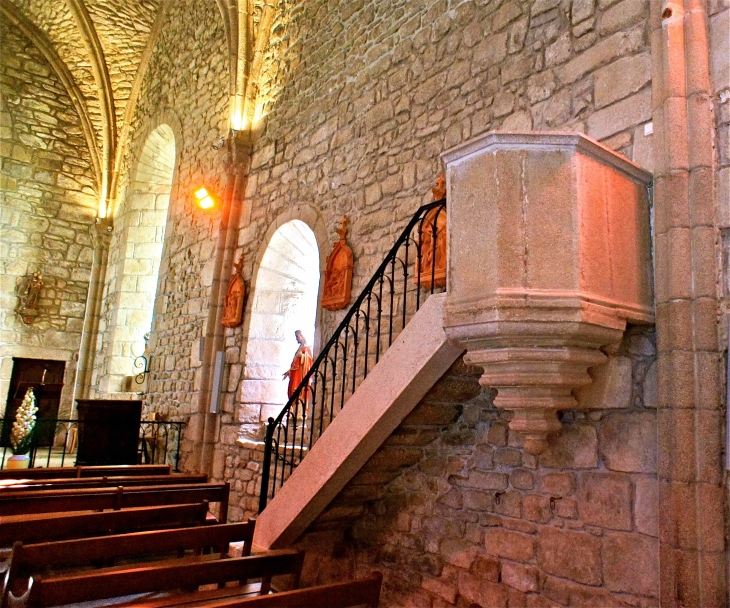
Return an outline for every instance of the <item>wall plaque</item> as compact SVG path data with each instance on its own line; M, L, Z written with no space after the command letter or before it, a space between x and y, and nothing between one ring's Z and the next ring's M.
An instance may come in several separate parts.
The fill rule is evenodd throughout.
M420 265L418 257L416 261L417 269L414 279L415 283L426 289L431 289L433 281L433 287L443 287L446 283L446 232L447 216L445 208L437 207L427 213L419 229ZM441 174L432 190L434 201L442 200L446 194L444 174Z
M346 241L348 217L343 215L339 228L334 229L341 239L334 246L332 251L327 260L325 274L324 291L321 303L322 307L332 311L339 310L349 305L351 300L352 276L354 265L353 253Z
M223 317L221 321L222 325L226 327L235 327L241 324L243 316L243 307L245 295L245 285L242 273L243 261L243 255L241 255L238 262L234 263L234 271L231 277L224 301L224 306Z

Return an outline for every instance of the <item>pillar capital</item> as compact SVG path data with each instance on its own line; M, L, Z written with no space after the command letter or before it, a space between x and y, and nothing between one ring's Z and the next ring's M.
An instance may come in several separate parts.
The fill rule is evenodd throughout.
M514 413L509 427L526 435L525 450L536 455L547 449L547 435L560 430L556 411L578 406L571 391L591 382L587 369L606 360L601 348L620 342L627 322L652 323L654 319L651 262L648 187L652 176L608 148L578 133L491 132L443 154L447 166L449 267L444 326L448 336L468 350L466 360L483 368L482 385L497 389L496 406Z

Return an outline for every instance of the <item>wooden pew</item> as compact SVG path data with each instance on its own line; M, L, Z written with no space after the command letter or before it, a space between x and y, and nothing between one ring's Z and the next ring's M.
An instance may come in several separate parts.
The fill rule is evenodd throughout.
M205 500L219 504L219 521L224 524L227 518L229 494L229 484L191 484L130 487L73 489L26 491L10 491L0 492L0 516L39 513L114 509L175 504L188 504Z
M44 479L90 477L146 475L170 475L172 470L171 465L120 465L98 466L55 467L20 469L0 469L0 479Z
M153 560L167 558L169 554L183 556L186 551L193 551L197 556L204 550L213 550L217 553L228 554L230 543L243 541L243 556L250 554L255 524L255 519L242 523L151 531L30 544L19 542L14 543L7 585L17 596L23 593L18 584L22 583L23 589L27 579L35 574L47 571L58 571L92 565L96 562L108 564L117 558Z
M0 485L0 492L13 491L27 491L51 489L79 489L97 487L114 487L123 486L127 487L149 485L166 485L207 483L209 477L205 474L186 475L182 474L173 474L171 475L154 475L144 476L140 475L126 476L70 478L4 480L9 483Z
M134 604L135 608L165 608L182 607L229 608L347 608L364 605L370 608L379 608L382 574L375 571L370 577L339 583L335 583L265 595L259 595L244 597L235 594L236 588L188 594L163 600L145 602L137 600Z
M0 517L0 547L10 547L17 541L28 543L63 540L113 534L119 534L159 529L176 528L205 525L208 511L208 501L204 501L194 504L186 504L146 507L96 513L55 513Z
M248 580L288 574L293 575L294 587L298 586L304 552L281 550L246 557L211 560L186 561L182 559L121 569L106 569L46 577L42 576L32 577L28 604L32 607L44 607L138 594L173 590L211 584L221 585L233 581L243 582Z

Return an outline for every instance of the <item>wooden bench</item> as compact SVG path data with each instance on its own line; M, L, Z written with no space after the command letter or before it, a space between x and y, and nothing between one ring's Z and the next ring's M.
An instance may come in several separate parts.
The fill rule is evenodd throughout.
M0 547L10 547L17 541L31 543L135 532L150 530L205 525L208 511L207 500L194 504L186 504L145 507L97 513L40 514L0 517Z
M134 507L176 504L189 504L205 500L220 504L218 521L225 523L227 516L229 493L229 483L222 484L191 484L130 487L73 489L25 491L8 490L0 493L0 516L36 513L79 511L97 511L109 509L115 510Z
M382 581L382 574L375 572L369 577L346 582L329 584L266 595L250 594L240 588L227 588L210 591L200 591L192 593L171 595L147 599L137 598L130 602L123 600L119 603L109 603L115 608L184 608L202 607L209 608L304 608L347 608L364 605L370 608L378 608Z
M27 578L49 570L58 571L101 563L109 565L117 558L153 560L166 558L169 554L184 556L186 551L192 551L197 556L206 549L222 554L229 553L229 544L233 542L243 542L243 557L250 554L255 524L255 519L248 522L176 529L149 531L70 540L25 544L19 541L14 544L7 585L17 596L23 593L18 583L25 589Z
M107 466L48 467L44 468L14 469L0 469L0 479L43 479L68 478L114 476L153 475L170 475L172 470L171 465L111 465Z
M0 485L0 493L10 491L28 491L50 489L79 489L97 487L114 487L123 486L128 487L150 485L170 485L207 483L208 477L204 474L187 475L179 474L141 476L143 475L102 477L64 478L4 480L9 483Z
M104 569L47 577L41 576L33 577L29 594L29 606L34 607L53 606L130 595L197 587L212 584L222 585L235 581L240 582L287 574L292 575L294 587L298 587L304 552L281 550L246 557L195 561L176 560L121 569ZM136 600L131 605L137 605Z

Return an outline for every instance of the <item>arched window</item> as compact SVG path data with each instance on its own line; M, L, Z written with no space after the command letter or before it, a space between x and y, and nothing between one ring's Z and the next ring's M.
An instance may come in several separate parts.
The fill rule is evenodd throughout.
M242 436L251 438L260 435L260 424L270 416L276 416L287 401L287 381L282 379L282 374L289 369L294 354L298 347L294 334L297 329L302 331L309 345L314 347L315 326L320 278L320 253L314 233L307 224L299 220L293 220L284 224L274 233L265 251L255 279L250 324L240 396L241 420L251 421L242 428Z
M107 366L107 382L102 384L102 391L109 392L124 390L124 377L137 374L140 370L134 368L134 358L144 352L146 335L150 331L165 233L170 193L172 185L176 153L174 133L169 126L163 124L156 128L148 137L141 152L134 179L120 214L115 220L115 224L123 227L124 233L123 240L120 244L120 256L116 264L116 297L117 305L114 310L111 357Z

